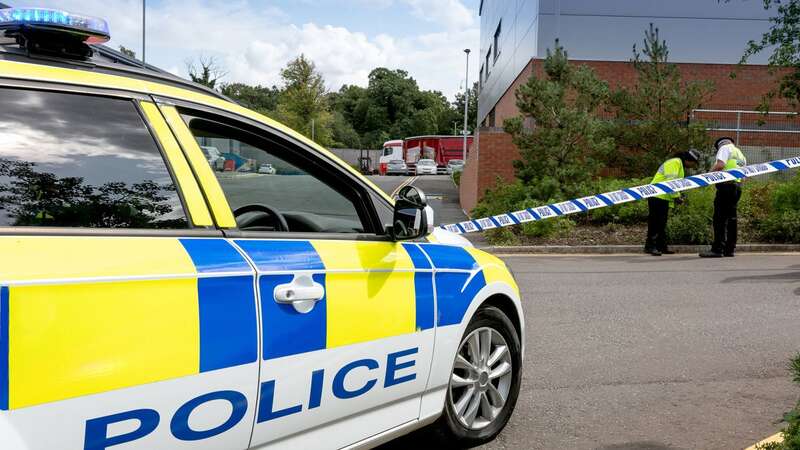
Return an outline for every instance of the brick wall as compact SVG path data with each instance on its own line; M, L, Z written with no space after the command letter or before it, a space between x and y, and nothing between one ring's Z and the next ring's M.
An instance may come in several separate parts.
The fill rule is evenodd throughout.
M494 108L495 128L480 128L476 151L471 151L462 179L460 190L462 208L468 212L476 205L487 189L495 186L497 178L508 181L514 178L512 161L520 157L508 134L502 132L503 120L518 115L515 94L517 88L527 81L533 71L542 72L542 60L532 59ZM755 109L764 94L770 90L781 73L770 74L768 67L756 65L691 64L679 63L678 67L684 80L709 80L714 83L715 91L703 109ZM632 87L636 82L636 72L630 62L586 61L572 60L573 64L586 65L594 69L599 78L606 80L613 90L623 86ZM790 110L788 105L783 102L777 102L771 107L775 110ZM754 140L758 140L759 135L753 134Z
M519 152L512 142L511 135L497 129L481 128L478 132L478 150L471 149L460 184L460 198L462 208L466 211L472 210L488 188L494 187L499 179L506 182L514 181L514 172L512 161L519 159Z

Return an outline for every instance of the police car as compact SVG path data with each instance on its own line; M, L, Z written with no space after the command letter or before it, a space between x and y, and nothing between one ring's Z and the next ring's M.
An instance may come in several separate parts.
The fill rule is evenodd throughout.
M469 447L495 439L510 418L519 392L524 328L518 288L504 263L432 224L424 193L406 186L394 201L332 154L292 130L208 90L100 45L110 37L104 20L54 10L0 8L0 448L4 450L203 449L289 448L294 449L370 448L424 426L444 446ZM200 147L215 147L225 160L224 170L215 170ZM277 174L267 177L245 167L275 166Z

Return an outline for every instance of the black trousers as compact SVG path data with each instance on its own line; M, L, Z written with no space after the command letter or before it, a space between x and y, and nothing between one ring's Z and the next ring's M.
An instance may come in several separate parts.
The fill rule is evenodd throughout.
M666 233L666 229L669 212L669 202L665 200L656 198L648 198L648 204L649 210L647 239L645 245L645 251L657 250L662 251L667 250Z
M719 253L734 253L736 247L738 230L737 208L742 192L741 187L739 183L724 183L716 185L716 195L714 203L714 214L713 219L714 239L711 251Z

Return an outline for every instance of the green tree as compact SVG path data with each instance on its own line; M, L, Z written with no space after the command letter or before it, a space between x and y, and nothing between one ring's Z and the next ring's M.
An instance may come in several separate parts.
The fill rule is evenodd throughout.
M585 66L575 66L569 63L567 53L557 40L554 51L548 50L543 63L544 75L533 74L528 81L519 88L516 94L517 106L522 116L506 120L504 126L512 136L515 144L520 150L521 158L514 162L517 177L526 187L528 196L532 199L543 201L569 198L582 193L582 187L597 175L602 161L615 147L614 139L608 135L607 123L599 118L597 114L600 107L606 103L610 95L607 83L597 78L593 70ZM527 120L533 120L535 127L525 127Z
M187 72L193 82L203 85L211 89L215 89L218 81L226 75L227 73L218 62L216 58L201 55L196 59L191 59L186 61Z
M405 71L377 68L370 73L368 86L364 88L356 86L344 86L336 93L330 95L330 100L334 111L341 113L361 137L361 143L366 148L378 148L387 140L394 138L403 138L416 135L448 133L452 128L453 120L457 119L453 107L439 91L421 91L416 81Z
M479 83L475 82L472 87L469 94L468 117L468 128L469 133L472 133L477 124ZM458 128L460 135L460 131L463 126L463 116L465 96L463 92L456 93L456 96L453 105L455 120L461 119L460 120Z
M280 73L285 86L279 97L277 112L278 117L295 130L309 137L313 137L320 145L330 145L332 141L330 126L332 117L328 109L328 105L324 78L318 71L314 63L302 54L290 62Z
M362 148L361 143L361 138L352 125L344 116L341 112L335 111L332 114L331 126L332 130L333 147L344 148L358 149Z
M276 86L268 87L259 85L253 86L242 83L223 84L220 90L222 94L236 101L247 108L252 109L267 115L273 115L277 108L280 91Z
M776 5L775 15L770 18L770 29L762 35L761 39L749 41L740 63L744 64L753 56L764 51L771 51L768 62L773 71L778 68L788 68L788 72L782 75L778 84L763 97L760 109L768 112L770 104L774 98L781 98L787 101L795 110L800 109L800 0L762 0L765 10Z
M690 148L705 149L708 145L708 136L703 123L689 121L692 110L698 108L708 100L713 90L713 84L708 81L698 81L684 82L676 65L668 62L669 54L667 43L659 38L659 30L651 24L645 35L642 52L634 44L632 62L638 76L636 84L630 89L623 87L612 95L611 100L616 116L615 138L622 151L613 153L607 163L611 166L623 168L626 175L638 177L650 174L665 160L677 152Z
M136 58L136 52L124 46L120 45L119 47L119 51L123 54L131 58Z

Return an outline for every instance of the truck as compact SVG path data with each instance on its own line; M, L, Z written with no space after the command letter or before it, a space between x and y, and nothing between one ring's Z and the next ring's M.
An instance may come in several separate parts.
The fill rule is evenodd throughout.
M416 162L422 159L432 159L437 163L437 174L447 174L447 165L450 160L463 159L463 136L450 136L433 135L429 136L420 136L407 138L403 140L403 157L410 172L414 172L416 166ZM468 150L473 142L473 136L467 136L467 144Z
M384 143L382 153L379 159L379 166L378 170L380 175L386 175L388 163L393 160L403 160L403 145L404 141L402 139L398 140L391 140Z

